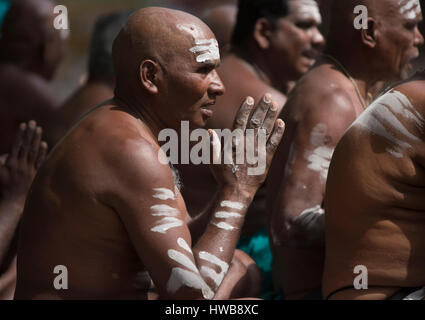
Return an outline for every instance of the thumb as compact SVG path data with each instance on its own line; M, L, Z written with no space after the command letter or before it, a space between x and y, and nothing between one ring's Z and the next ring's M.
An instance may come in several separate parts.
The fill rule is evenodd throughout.
M214 130L210 129L208 131L210 138L210 142L212 149L212 163L215 164L220 164L221 162L221 142L217 134Z

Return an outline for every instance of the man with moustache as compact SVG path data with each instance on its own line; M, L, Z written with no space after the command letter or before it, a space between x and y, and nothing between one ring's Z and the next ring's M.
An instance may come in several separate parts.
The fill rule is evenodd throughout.
M235 29L233 33L230 53L224 58L218 72L228 90L226 94L217 102L214 115L208 122L209 127L215 129L231 129L237 110L234 104L248 94L258 99L267 92L272 93L277 102L280 111L286 100L286 94L289 88L289 83L300 78L314 63L316 55L324 43L324 39L318 30L321 21L321 17L316 2L312 0L240 0L239 9ZM242 234L240 248L249 254L257 263L262 271L264 280L264 291L271 289L271 255L266 228L267 214L265 206L265 187L259 190L249 210ZM188 213L198 211L204 203L210 201L218 186L207 167L202 165L179 166L184 187L182 192L188 200Z
M361 1L332 1L332 18L326 53L318 64L298 82L281 115L288 125L288 133L280 146L270 174L268 206L273 213L268 227L273 244L275 280L288 299L320 298L324 255L324 202L327 173L334 149L345 131L370 103L369 91L378 81L394 81L406 77L410 66L409 61L418 56L418 47L423 44L423 38L417 27L422 18L419 2L407 0ZM354 8L358 5L364 5L368 10L367 28L358 29L354 27ZM348 159L346 165L350 166Z
M277 119L277 104L266 94L256 108L252 97L245 98L236 118L234 127L245 134L247 129L258 129L263 127L268 134L265 152L256 147L255 151L263 152L267 163L265 172L259 175L248 175L251 164L240 164L236 171L232 165L220 164L210 166L221 187L204 212L195 218L190 218L176 180L158 141L159 133L166 127L180 132L181 121L189 121L191 128L203 128L212 112L211 105L224 91L224 87L216 71L220 58L217 41L209 28L197 18L186 13L164 8L150 7L133 12L113 44L113 57L116 80L115 97L89 112L53 150L34 181L24 212L18 250L18 277L15 299L148 299L152 282L161 299L206 299L239 297L250 294L250 279L245 279L247 269L235 273L231 263L246 211L255 193L265 178L274 153L283 135L284 123ZM221 157L221 148L216 132L210 131L214 158ZM67 276L66 284L54 278ZM244 279L247 286L239 287Z

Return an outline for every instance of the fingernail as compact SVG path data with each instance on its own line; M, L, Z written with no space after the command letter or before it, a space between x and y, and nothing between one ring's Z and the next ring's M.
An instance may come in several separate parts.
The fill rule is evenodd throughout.
M19 127L21 131L22 130L25 130L26 128L26 124L25 123L21 123Z
M267 104L272 102L272 98L271 94L267 93L268 94L265 94L264 98L264 102L267 103Z
M275 112L275 110L276 112L278 108L276 104L274 102L271 107L271 111Z
M29 125L31 128L35 128L36 126L36 122L34 120L30 120L32 121L29 121Z
M282 128L284 127L284 123L283 120L279 119L278 121L278 125L281 129Z
M255 102L253 98L251 97L247 97L246 102L247 104L251 106L254 105L254 101Z

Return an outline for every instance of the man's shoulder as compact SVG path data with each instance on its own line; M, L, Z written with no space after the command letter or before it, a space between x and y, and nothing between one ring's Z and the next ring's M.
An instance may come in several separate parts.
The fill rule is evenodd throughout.
M301 78L291 93L288 98L288 102L285 107L286 112L297 117L308 114L322 114L328 117L336 114L345 114L348 116L355 116L355 111L352 96L353 86L351 82L343 75L330 69L329 65L321 65L314 68Z
M420 109L425 112L425 74L424 76L418 77L416 76L409 80L393 87L392 91L398 91L404 95L415 107Z
M87 135L91 135L102 139L98 142L107 146L107 151L113 152L122 151L120 152L131 150L135 152L141 151L141 155L145 154L147 156L153 151L158 152L160 147L157 141L145 123L138 116L128 112L110 100L101 105L89 112L85 118L81 121L81 129L86 131Z

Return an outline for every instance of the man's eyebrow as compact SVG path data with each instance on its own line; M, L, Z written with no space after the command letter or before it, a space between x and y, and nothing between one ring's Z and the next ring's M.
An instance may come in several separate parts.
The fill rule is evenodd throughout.
M209 60L206 61L202 63L200 63L200 67L204 67L217 68L221 65L221 62L216 62Z

